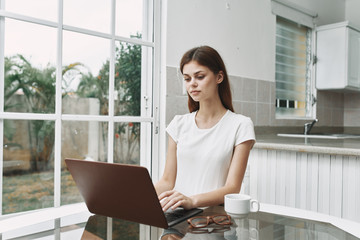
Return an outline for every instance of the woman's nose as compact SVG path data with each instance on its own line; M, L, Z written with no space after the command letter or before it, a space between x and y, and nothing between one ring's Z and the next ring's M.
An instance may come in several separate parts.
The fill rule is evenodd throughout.
M195 79L196 78L192 78L190 82L190 85L195 86L197 85L197 83Z

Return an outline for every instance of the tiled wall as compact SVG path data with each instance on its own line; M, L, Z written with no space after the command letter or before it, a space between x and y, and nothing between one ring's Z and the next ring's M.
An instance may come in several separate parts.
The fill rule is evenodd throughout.
M251 118L256 126L270 126L281 127L285 126L292 127L303 127L304 123L310 121L302 120L287 120L275 118L275 83L267 81L246 78L234 76L229 76L231 84L234 108L236 113L240 113ZM317 117L319 121L316 126L336 127L351 126L360 126L360 94L346 94L338 92L318 91L317 98ZM180 71L174 67L167 67L167 95L166 124L170 122L174 115L188 113L187 102L187 96L183 84L183 80ZM345 107L345 115L344 112L344 105Z
M348 127L360 127L360 93L355 93L351 92L353 93L344 93L344 125Z
M344 126L344 93L339 92L325 91L317 91L317 118L319 119L318 126L332 126L334 127L339 126Z
M351 91L343 92L319 91L317 92L318 99L317 114L318 118L322 120L322 124L326 126L342 126L350 133L360 133L360 92L349 92Z

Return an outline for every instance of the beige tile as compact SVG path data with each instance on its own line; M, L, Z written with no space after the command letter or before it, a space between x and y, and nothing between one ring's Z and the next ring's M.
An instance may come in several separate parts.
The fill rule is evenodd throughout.
M331 126L335 126L339 127L340 125L340 127L344 126L344 110L342 109L333 109L332 112L332 119L331 119L332 121Z
M256 102L256 87L257 85L256 80L252 79L243 79L242 96L241 100L245 102Z
M321 119L319 116L318 121L319 119L318 125L325 126L331 126L332 118L332 109L330 108L324 107L326 108L323 108L319 111L323 111L320 113Z
M333 94L330 92L327 91L323 93L323 101L322 106L327 107L331 107L333 103L332 104Z
M242 107L241 109L242 102L240 101L234 100L236 101L233 101L234 112L237 113L241 113Z
M290 125L288 124L288 120L282 119L277 119L276 116L276 109L274 104L272 105L270 105L270 125L273 126L286 126Z
M317 91L317 105L318 109L320 107L325 107L325 98L326 92L324 91Z
M345 109L352 108L360 109L360 93L345 93L344 96L344 107Z
M167 67L167 73L166 71L167 77L166 75L167 83L167 96L184 96L185 90L185 89L182 76L181 73L178 68L172 67Z
M270 104L266 103L257 103L256 106L256 126L269 126L271 121L270 116Z
M271 93L270 82L266 81L257 81L257 85L256 100L257 103L267 103L267 104L271 103Z
M257 107L256 103L246 102L242 102L241 105L241 110L240 114L244 115L251 118L255 126L256 124L256 107Z
M349 127L360 127L360 109L345 109L344 114L344 126Z
M276 92L275 88L276 90L275 82L271 82L270 85L270 103L273 107L274 105L274 110L275 108L275 102L276 96Z
M243 82L242 78L238 77L231 76L230 78L229 76L230 81L230 85L232 94L233 101L241 101L242 99L242 90Z
M276 125L279 124L276 118L275 113L276 112L275 105L271 105L269 106L270 116L270 125L273 126L278 126L280 125Z
M168 125L175 115L184 114L189 112L187 104L187 96L181 96L177 97L167 97L166 100L166 125L167 123Z
M334 108L343 108L344 106L344 93L338 92L333 92L332 95L332 105L330 105Z
M324 123L325 114L324 107L321 107L317 106L316 115L318 116L316 116L318 120L318 123L315 123L319 126L325 126Z

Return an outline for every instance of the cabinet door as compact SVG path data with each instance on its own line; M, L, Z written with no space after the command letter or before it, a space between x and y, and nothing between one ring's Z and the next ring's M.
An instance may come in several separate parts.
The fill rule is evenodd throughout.
M346 63L348 57L347 52L348 47L347 28L342 26L341 28L329 29L318 31L317 36L317 56L318 58L316 74L316 85L317 89L321 90L334 89L343 89L348 85L347 79L347 75L348 69Z
M348 29L349 33L348 34L349 39L348 46L348 84L350 87L354 87L359 88L360 86L360 33L356 31L349 28Z

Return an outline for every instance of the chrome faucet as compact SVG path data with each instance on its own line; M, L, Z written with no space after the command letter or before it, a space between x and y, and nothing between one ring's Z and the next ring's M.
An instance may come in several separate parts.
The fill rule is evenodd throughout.
M314 119L311 123L305 123L304 128L304 135L306 135L310 134L310 131L315 123L318 122L318 119Z

